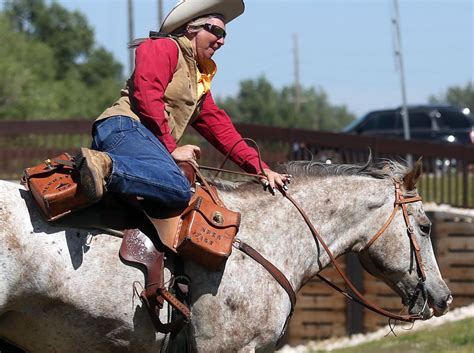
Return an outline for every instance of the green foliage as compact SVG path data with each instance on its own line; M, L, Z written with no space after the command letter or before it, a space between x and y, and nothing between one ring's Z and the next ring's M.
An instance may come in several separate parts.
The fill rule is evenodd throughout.
M455 105L468 108L474 112L474 85L472 81L467 83L465 87L457 86L449 87L445 93L438 96L430 96L429 99L430 103L439 103Z
M234 121L252 123L272 126L302 128L330 131L337 131L355 118L344 106L334 106L330 104L327 95L322 89L304 88L300 89L300 102L299 109L295 105L295 86L284 87L278 92L264 76L255 80L245 80L240 83L240 90L237 96L218 100L218 104L231 116Z
M99 114L116 99L122 84L122 67L106 49L94 45L94 37L92 29L83 15L76 11L70 12L55 2L48 6L44 0L19 0L5 3L4 11L0 13L0 39L1 45L0 68L0 119L30 120L35 119L77 119L82 118L91 119Z
M58 67L57 73L60 78L75 64L77 59L81 57L87 57L89 54L94 42L93 31L88 24L85 16L76 11L70 12L54 1L50 6L45 5L44 0L18 0L7 4L5 12L10 19L15 30L21 33L24 33L27 38L35 39L48 45L54 52Z

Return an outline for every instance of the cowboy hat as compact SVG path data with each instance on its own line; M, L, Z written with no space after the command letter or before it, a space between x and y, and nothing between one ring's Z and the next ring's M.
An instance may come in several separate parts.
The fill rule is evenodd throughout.
M160 32L165 33L171 33L192 20L196 18L210 14L219 14L223 16L225 23L228 23L240 15L244 12L244 4L243 0L180 0L170 12L165 19L162 24Z

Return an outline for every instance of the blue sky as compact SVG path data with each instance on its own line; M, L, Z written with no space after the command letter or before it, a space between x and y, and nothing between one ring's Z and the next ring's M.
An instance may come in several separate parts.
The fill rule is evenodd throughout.
M345 105L357 115L376 108L391 107L401 105L400 77L395 64L391 18L393 14L393 0L246 0L246 12L228 25L228 34L225 45L214 57L218 65L218 74L213 84L213 96L223 96L237 94L241 80L265 75L276 88L294 83L293 34L297 33L299 40L300 74L302 86L320 87L326 91L332 103ZM399 0L407 96L409 103L425 103L429 95L443 93L449 86L462 85L474 80L474 0ZM69 9L77 9L86 15L95 32L98 43L109 49L128 71L128 56L126 45L128 38L127 15L127 0L56 0ZM134 0L135 37L147 36L149 30L158 28L157 0ZM174 5L177 0L164 0L165 15Z

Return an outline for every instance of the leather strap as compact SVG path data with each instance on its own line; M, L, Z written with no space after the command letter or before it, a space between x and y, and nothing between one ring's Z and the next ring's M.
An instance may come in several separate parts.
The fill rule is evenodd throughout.
M164 280L163 276L164 266L164 253L158 250L151 244L146 245L148 237L143 233L137 229L128 229L124 233L119 254L124 261L138 265L145 268L145 288L140 295L141 300L145 303L153 324L156 330L163 333L176 332L180 330L186 322L190 320L191 313L188 307L182 303L164 287ZM165 324L160 321L159 314L160 310L163 306L165 300L181 314L177 319Z
M275 266L270 262L263 257L259 252L249 245L241 241L236 241L234 243L238 249L242 251L264 267L283 288L287 293L290 299L291 305L291 314L296 304L296 295L291 285L288 280L282 272Z
M393 219L395 215L401 206L403 215L407 228L407 232L414 251L419 275L423 282L426 280L426 276L423 265L422 261L420 248L415 236L413 228L410 221L406 204L415 202L422 201L422 198L418 195L411 197L405 198L402 193L399 183L395 183L395 206L390 217L384 225L367 244L363 250L367 250L379 237L386 229Z
M157 332L165 333L174 333L180 331L187 321L184 316L180 316L174 320L168 323L162 323L159 317L159 313L161 308L163 307L164 299L160 290L155 291L149 286L145 291L141 293L140 297L145 304L148 311L153 324ZM171 301L170 300L170 304L174 307ZM156 293L160 292L160 294Z
M280 335L280 339L284 335L288 326L290 319L292 316L296 303L296 295L290 283L283 273L275 266L261 255L259 252L249 245L239 240L234 241L234 246L249 256L264 267L280 285L284 289L288 295L290 300L291 306L290 312L286 320L282 331Z
M414 230L410 222L406 205L404 202L402 205L401 205L404 217L407 227L407 232L411 242L415 256L418 271L421 278L423 282L426 280L426 276L423 265L421 255L421 250L415 236Z
M189 163L194 169L201 182L203 183L207 192L208 192L212 199L214 203L222 207L226 207L223 203L219 198L214 192L212 188L209 184L206 179L202 174L197 166L193 164Z
M163 287L158 290L159 295L161 295L164 299L170 303L172 307L179 311L186 319L186 321L190 321L191 314L190 309L184 304L177 299L174 295L169 292L166 288Z
M396 204L390 216L385 223L366 245L363 250L365 250L369 248L385 231L391 223L399 208L399 206L400 205Z
M51 173L57 171L55 170L61 169L65 166L73 168L76 168L77 166L74 160L68 153L63 153L71 160L67 160L56 158L52 159L46 159L43 163L46 165L44 170L29 174L29 168L25 169L21 178L20 183L29 191L28 180L33 177L38 177L51 174ZM56 165L53 165L52 162L56 163Z

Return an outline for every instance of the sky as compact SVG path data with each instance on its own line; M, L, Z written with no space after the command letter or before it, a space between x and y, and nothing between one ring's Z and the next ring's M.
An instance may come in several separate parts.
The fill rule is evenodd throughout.
M218 66L218 73L213 82L213 95L220 98L238 93L240 81L265 76L276 89L295 83L294 36L298 37L299 69L300 82L303 87L314 87L325 90L331 104L344 105L357 116L374 109L400 106L402 101L400 75L394 54L394 0L245 0L246 9L244 14L227 25L228 34L224 46L213 56ZM409 104L426 104L429 96L443 94L450 86L463 86L474 80L474 0L399 0L400 25L407 100ZM78 10L84 14L95 31L97 44L109 49L124 66L125 72L129 73L127 41L128 35L127 0L55 0L70 10ZM149 31L158 29L158 0L134 0L134 37L146 37ZM163 0L165 16L175 4L177 0Z

